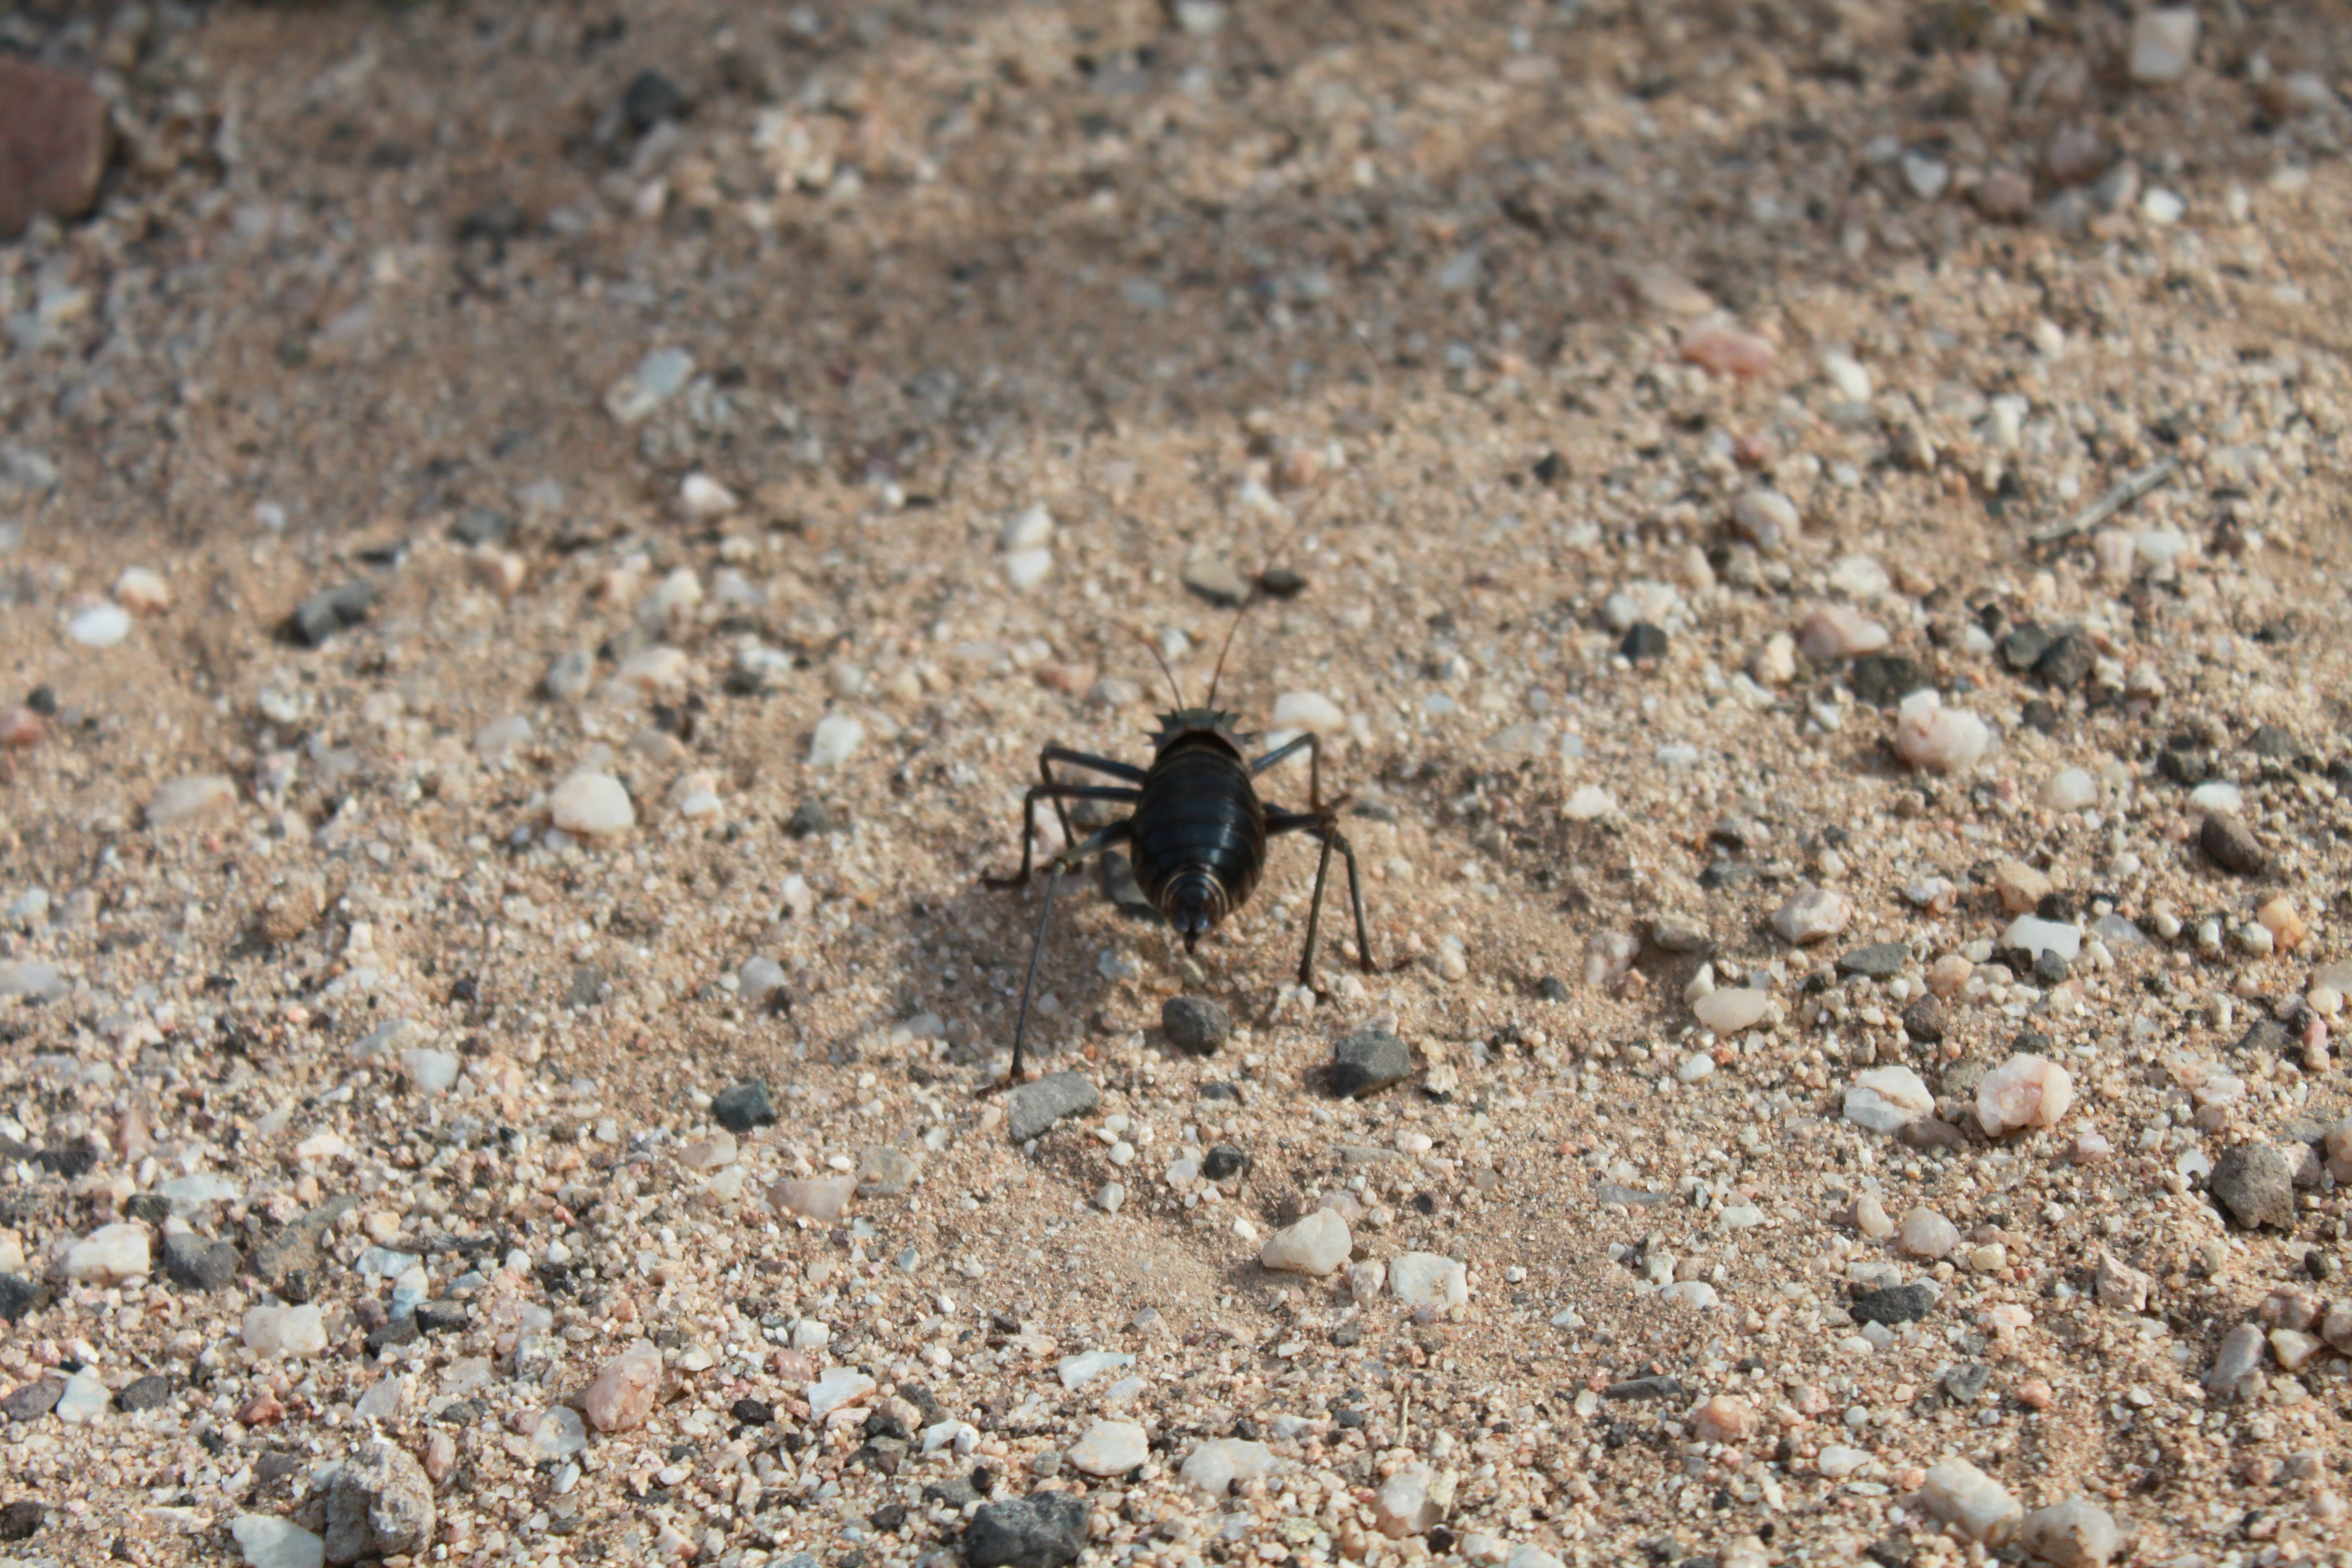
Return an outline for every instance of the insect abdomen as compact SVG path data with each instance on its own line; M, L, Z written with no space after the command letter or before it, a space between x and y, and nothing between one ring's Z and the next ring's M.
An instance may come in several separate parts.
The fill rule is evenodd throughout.
M1176 743L1160 753L1149 772L1132 818L1131 856L1136 877L1146 896L1187 938L1195 937L1247 900L1264 865L1265 817L1244 764L1223 743L1205 736L1198 742Z

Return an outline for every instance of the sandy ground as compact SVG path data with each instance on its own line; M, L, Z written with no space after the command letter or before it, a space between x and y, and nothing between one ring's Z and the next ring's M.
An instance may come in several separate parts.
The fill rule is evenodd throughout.
M2352 983L2347 465L2347 15L2331 5L2216 7L2185 71L2153 81L2121 11L1919 6L170 6L9 15L0 45L98 75L123 143L96 215L0 248L0 1265L5 1562L456 1563L2347 1563L2352 1100L2332 1037ZM1272 567L1306 584L1242 619L1218 695L1256 730L1316 728L1365 874L1374 973L1331 900L1318 994L1294 986L1314 848L1278 838L1252 900L1192 957L1083 878L1047 933L1031 1044L1049 1086L1001 1095L1036 894L1000 892L1041 745L1149 762L1161 655L1197 703L1233 619L1222 588ZM1400 1039L1403 1080L1341 1099L1336 1042ZM1179 994L1226 1008L1232 1037L1192 1055L1160 1026ZM1017 1144L1010 1122L1076 1081L1092 1104ZM2033 543L2136 475L2142 492L2092 527Z

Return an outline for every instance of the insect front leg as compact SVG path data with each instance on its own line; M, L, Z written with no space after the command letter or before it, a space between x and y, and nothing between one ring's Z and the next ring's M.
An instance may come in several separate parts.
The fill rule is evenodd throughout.
M1307 816L1326 814L1327 808L1320 795L1319 781L1319 738L1313 731L1300 735L1248 764L1248 770L1253 777L1274 767L1303 749L1307 751L1310 763L1310 802Z
M1059 881L1064 872L1076 868L1085 858L1131 837L1131 821L1124 820L1108 826L1049 862L1047 881L1020 1001L1008 1085L1021 1081L1026 1027L1043 944ZM1028 869L1024 854L1024 878Z
M1021 868L1015 875L1008 878L982 878L984 886L1000 889L1025 886L1032 875L1035 836L1034 806L1041 798L1053 800L1058 812L1063 810L1061 803L1067 799L1095 799L1133 803L1140 793L1135 788L1124 786L1080 785L1053 782L1031 787L1024 795ZM1075 837L1066 813L1062 816L1066 841Z

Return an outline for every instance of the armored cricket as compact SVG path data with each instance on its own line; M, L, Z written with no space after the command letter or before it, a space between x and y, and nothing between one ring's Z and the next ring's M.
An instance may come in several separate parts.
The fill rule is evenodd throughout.
M1240 716L1215 706L1223 664L1243 619L1264 595L1263 577L1245 597L1229 628L1203 704L1189 708L1158 648L1145 639L1176 698L1176 710L1160 716L1148 768L1051 743L1039 752L1040 783L1024 795L1022 865L1013 877L982 879L992 889L1024 888L1033 874L1035 809L1040 801L1052 801L1069 847L1052 859L1021 997L1009 1083L1021 1081L1027 1021L1043 945L1060 879L1092 856L1126 845L1139 888L1192 952L1201 938L1245 903L1263 873L1268 838L1284 834L1312 834L1321 844L1298 975L1300 984L1312 984L1321 910L1334 851L1345 859L1360 968L1374 971L1355 853L1338 824L1342 799L1325 803L1320 787L1320 737L1309 731L1251 760L1259 735L1240 731ZM1306 810L1291 810L1260 801L1254 780L1304 750L1309 761L1309 800ZM1075 799L1131 804L1132 814L1078 841L1065 804ZM1118 784L1074 784L1055 775L1057 763L1123 781Z

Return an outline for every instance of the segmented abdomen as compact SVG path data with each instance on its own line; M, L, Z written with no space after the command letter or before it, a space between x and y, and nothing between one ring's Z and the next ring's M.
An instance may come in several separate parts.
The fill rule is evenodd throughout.
M1204 737L1200 741L1174 744L1154 760L1132 817L1131 858L1138 882L1155 906L1165 909L1164 892L1180 881L1203 873L1222 889L1223 912L1241 907L1253 889L1262 869L1265 839L1265 817L1244 764L1222 744Z

